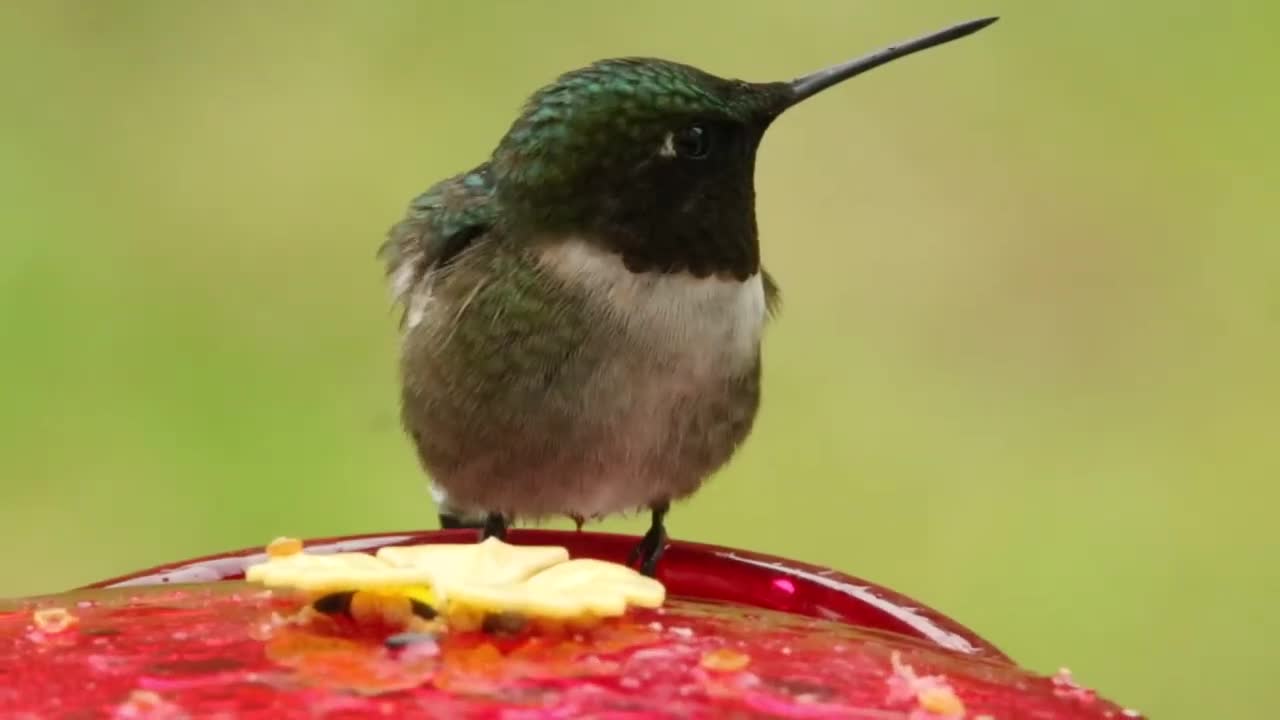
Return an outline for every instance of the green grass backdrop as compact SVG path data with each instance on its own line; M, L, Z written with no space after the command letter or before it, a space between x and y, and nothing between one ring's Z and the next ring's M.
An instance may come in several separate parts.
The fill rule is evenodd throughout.
M395 323L373 252L411 195L486 156L527 93L562 71L608 55L659 55L747 79L783 79L958 20L997 12L1005 19L980 35L874 72L789 113L767 136L757 169L764 257L785 288L785 312L767 335L765 407L752 439L733 464L670 520L674 536L775 552L837 567L903 590L963 620L1024 662L1047 673L1067 664L1083 682L1160 718L1265 717L1280 701L1275 603L1280 597L1274 505L1280 497L1280 306L1278 5L1240 1L1031 2L1010 0L645 2L155 2L7 2L0 15L0 505L0 596L53 591L166 560L259 543L281 534L307 536L432 526L434 511L395 414ZM644 522L621 518L604 529L636 532Z

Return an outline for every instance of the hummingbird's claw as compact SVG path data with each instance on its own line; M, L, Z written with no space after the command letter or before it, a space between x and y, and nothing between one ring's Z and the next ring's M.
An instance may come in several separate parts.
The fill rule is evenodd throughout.
M501 540L505 540L507 535L508 523L506 517L499 513L489 513L486 517L480 536L480 540L482 541L492 537Z
M669 502L663 501L652 506L652 518L650 528L632 550L628 558L627 565L632 566L639 564L639 570L644 576L655 577L657 563L665 551L668 538L664 524L664 519L669 507Z

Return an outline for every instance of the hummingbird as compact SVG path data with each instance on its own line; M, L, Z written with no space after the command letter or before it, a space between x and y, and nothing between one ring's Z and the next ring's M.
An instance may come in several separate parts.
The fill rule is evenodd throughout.
M722 78L685 64L652 58L610 58L567 73L532 94L487 161L432 186L412 200L379 249L393 297L400 308L401 420L428 477L443 527L477 527L481 538L504 537L511 522L566 516L581 522L623 512L649 510L652 521L627 562L651 577L667 544L665 518L672 503L690 496L732 457L751 431L760 403L762 331L779 306L779 287L761 263L755 208L754 169L758 146L771 123L789 108L841 82L896 59L969 35L995 22L993 17L966 22L787 82L751 82Z

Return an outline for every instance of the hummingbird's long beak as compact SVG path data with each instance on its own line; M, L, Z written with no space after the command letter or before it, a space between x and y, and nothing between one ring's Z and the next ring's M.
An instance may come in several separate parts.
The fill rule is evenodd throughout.
M785 106L789 107L828 88L867 71L902 57L970 35L996 22L997 17L989 17L962 23L934 33L877 51L868 55L796 79L787 84L794 93Z

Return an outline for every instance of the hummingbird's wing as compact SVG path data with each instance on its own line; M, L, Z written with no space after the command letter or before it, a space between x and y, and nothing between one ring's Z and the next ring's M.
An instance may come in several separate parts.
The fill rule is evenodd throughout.
M765 297L766 308L770 317L775 317L778 313L781 307L781 293L780 288L776 281L768 271L761 268L761 272Z
M439 182L411 202L404 218L392 227L378 254L384 262L395 300L404 305L411 294L429 280L429 276L448 265L493 226L496 215L489 164L485 163L474 169Z

